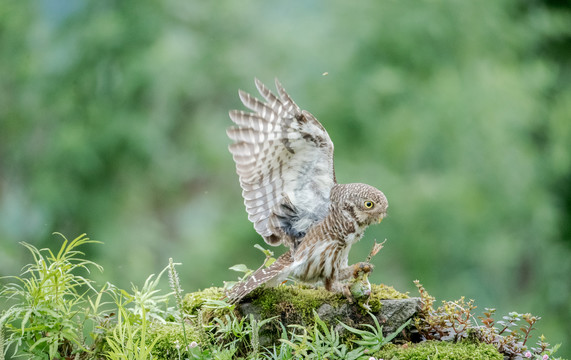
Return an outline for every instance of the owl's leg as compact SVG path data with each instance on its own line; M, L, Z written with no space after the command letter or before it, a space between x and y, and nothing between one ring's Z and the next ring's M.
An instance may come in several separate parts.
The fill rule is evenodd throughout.
M325 286L326 290L333 292L340 293L342 293L350 304L354 303L354 298L352 294L351 295L350 285L347 283L336 281L328 277L325 281Z
M326 278L324 281L324 283L326 290L334 292L341 292L345 293L345 284L348 280L352 280L357 278L363 274L371 273L374 267L372 264L365 262L360 262L353 265L343 268L338 272L336 277Z
M372 271L374 267L372 264L365 262L361 262L344 268L339 272L339 280L331 284L328 290L338 292L342 292L349 303L357 303L367 309L367 304L370 293L370 284L367 278L368 274ZM327 281L326 283L326 289L327 287Z
M334 278L326 278L324 282L325 289L329 291L334 292L342 293L346 295L347 290L347 286L341 282L338 281Z
M349 303L353 303L355 299L351 292L351 281L371 272L374 267L372 264L365 262L361 262L356 264L343 268L338 272L336 277L325 278L324 283L326 290L333 292L343 293L349 302Z

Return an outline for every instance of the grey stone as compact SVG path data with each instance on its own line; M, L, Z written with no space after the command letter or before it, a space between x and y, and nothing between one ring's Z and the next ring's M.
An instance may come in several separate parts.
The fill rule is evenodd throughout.
M381 300L382 307L378 313L374 315L378 318L379 323L383 325L383 332L385 335L395 331L403 324L414 316L420 309L420 298L408 298L410 299L388 300Z

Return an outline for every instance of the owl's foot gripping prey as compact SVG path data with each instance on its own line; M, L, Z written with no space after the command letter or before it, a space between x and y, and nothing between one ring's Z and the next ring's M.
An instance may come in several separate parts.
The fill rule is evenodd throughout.
M345 286L343 292L349 303L354 303L368 310L369 309L368 302L371 292L371 285L368 279L369 274L371 273L374 267L371 264L364 262L353 265L353 277Z

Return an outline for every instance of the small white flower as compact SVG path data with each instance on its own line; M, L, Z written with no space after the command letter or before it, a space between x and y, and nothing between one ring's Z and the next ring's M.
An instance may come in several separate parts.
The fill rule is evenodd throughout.
M175 340L174 343L176 349L180 349L180 344L178 340Z
M527 358L531 358L532 355L530 351L526 351L528 352L525 352L524 356Z
M189 349L194 348L198 346L198 343L196 341L192 341L189 345L189 347L188 345Z
M542 360L548 360L549 358L549 357L546 353L544 356L543 354Z

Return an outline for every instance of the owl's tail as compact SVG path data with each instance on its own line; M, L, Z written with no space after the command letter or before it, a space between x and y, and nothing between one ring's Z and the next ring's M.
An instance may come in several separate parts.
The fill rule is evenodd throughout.
M274 263L267 267L263 265L259 268L251 275L246 279L237 284L232 287L227 295L228 302L232 304L240 302L244 297L257 288L282 274L285 268L293 262L293 258L290 250L277 259Z

